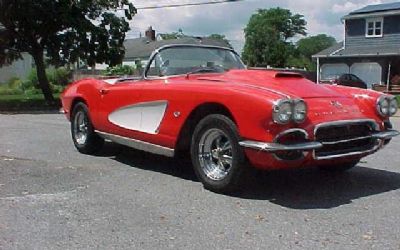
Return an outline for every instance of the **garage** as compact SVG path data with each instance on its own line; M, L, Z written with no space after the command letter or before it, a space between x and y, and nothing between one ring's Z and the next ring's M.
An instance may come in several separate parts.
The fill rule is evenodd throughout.
M382 75L382 68L378 63L374 62L363 62L361 63L355 63L351 65L350 69L350 73L355 75L359 77L361 79L367 84L368 88L372 88L372 85L381 83Z
M326 63L328 64L323 64L321 67L321 75L320 79L323 81L335 79L337 77L345 73L349 73L349 69L350 70L348 65L344 63Z

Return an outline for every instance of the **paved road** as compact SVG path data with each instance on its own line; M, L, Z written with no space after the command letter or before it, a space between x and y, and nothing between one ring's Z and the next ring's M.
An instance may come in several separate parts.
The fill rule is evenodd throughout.
M231 196L221 195L204 190L188 168L178 167L175 161L109 144L106 151L97 156L88 156L77 153L73 147L69 133L69 125L62 115L54 114L36 115L0 115L0 249L400 249L400 138L395 140L385 150L367 158L356 168L342 175L330 176L314 170L284 171L263 175L246 190ZM400 128L400 118L395 118L395 126Z

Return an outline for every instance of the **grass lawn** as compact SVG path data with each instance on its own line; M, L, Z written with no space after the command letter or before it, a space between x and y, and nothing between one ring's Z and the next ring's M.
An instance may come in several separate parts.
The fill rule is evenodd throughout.
M58 109L60 105L59 94L53 94L55 99L58 104L54 106L50 106L46 104L43 94L28 95L22 94L20 95L0 95L0 111L13 111L36 110L45 110Z

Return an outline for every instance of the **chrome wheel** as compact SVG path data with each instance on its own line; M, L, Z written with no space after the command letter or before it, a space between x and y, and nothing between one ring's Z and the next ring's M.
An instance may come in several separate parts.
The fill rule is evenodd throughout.
M74 138L77 144L82 145L83 145L86 143L88 136L88 119L84 111L82 110L81 110L77 112L74 118L73 125Z
M233 162L232 143L229 138L222 130L215 128L206 131L201 137L199 143L199 161L201 168L206 176L211 179L217 181L224 179L228 174L232 166Z

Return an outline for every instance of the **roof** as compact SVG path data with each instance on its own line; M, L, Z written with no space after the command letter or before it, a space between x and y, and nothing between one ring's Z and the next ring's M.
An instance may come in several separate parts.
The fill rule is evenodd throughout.
M144 38L128 39L124 42L125 52L125 60L146 59L148 59L154 50L163 46L168 45L178 44L189 45L194 45L198 44L225 47L229 48L229 44L221 40L214 39L210 38L206 38L186 37L178 39L164 40L156 41L152 41L145 37Z
M314 57L312 58L322 57L326 57L339 50L343 48L344 44L343 42L339 42L328 48L319 52L311 57Z
M377 12L395 10L400 10L400 2L395 2L393 3L382 4L374 5L369 5L360 9L354 11L350 13L350 15L361 14L369 13L373 12Z
M333 46L314 55L313 54L313 58L317 58L350 57L369 57L374 56L372 57L381 56L400 56L400 46L392 46L382 45L378 46L356 47L349 47L343 48L343 42Z

